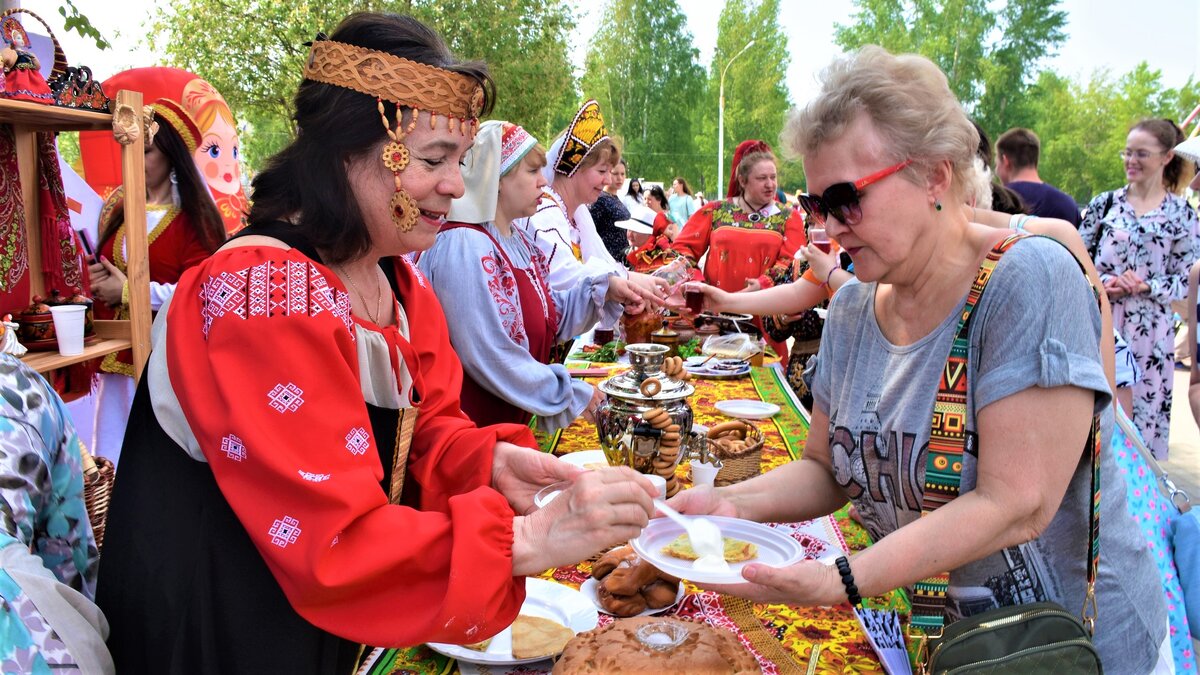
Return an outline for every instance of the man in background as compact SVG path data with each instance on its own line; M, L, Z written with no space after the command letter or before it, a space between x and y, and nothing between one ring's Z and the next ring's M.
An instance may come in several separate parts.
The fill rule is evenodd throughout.
M996 173L1005 186L1020 194L1031 215L1066 220L1078 228L1081 221L1080 209L1072 197L1042 180L1037 169L1040 151L1040 141L1033 131L1022 128L1013 128L1001 135L996 143L997 155Z

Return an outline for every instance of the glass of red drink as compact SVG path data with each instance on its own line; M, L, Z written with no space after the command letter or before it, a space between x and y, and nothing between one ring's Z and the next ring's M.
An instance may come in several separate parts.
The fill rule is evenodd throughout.
M704 294L701 288L698 284L690 283L684 286L684 297L687 311L693 315L699 315L703 308Z
M825 253L831 253L832 243L824 228L814 227L809 230L809 242Z

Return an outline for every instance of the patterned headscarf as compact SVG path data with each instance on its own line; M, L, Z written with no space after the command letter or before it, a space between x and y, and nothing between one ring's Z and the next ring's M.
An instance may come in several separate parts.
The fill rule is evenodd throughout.
M447 217L449 221L476 224L494 221L496 212L500 178L519 162L538 141L519 126L508 122L491 120L481 123L473 145L465 156L462 172L465 188L463 196L453 200Z

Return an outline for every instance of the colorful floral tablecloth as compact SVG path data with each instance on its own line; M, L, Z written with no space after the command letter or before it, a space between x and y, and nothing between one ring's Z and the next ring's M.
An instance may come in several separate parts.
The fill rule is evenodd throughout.
M768 675L804 673L815 644L822 645L816 673L863 673L882 671L848 604L827 608L798 608L781 605L764 605L699 589L687 583L687 595L668 615L706 623L736 633ZM762 466L764 471L800 458L809 428L807 413L801 408L784 379L781 367L770 366L753 368L750 377L728 380L695 379L696 391L690 401L697 422L710 426L730 419L715 410L715 402L732 399L756 399L778 404L782 411L771 419L757 423L765 438ZM833 515L804 523L771 524L800 541L815 559L830 545L853 552L870 545L869 535L842 510ZM370 671L371 675L394 673L453 673L461 666L425 647L391 651L389 660ZM544 450L558 455L599 448L594 425L580 419L559 434L538 436ZM461 664L462 675L538 674L550 671L550 660L521 666L502 667ZM549 571L540 576L577 588L590 575L590 561ZM893 608L907 613L909 605L902 592L893 592L864 602L874 608ZM680 467L679 479L687 481L687 470ZM601 614L602 625L612 618Z

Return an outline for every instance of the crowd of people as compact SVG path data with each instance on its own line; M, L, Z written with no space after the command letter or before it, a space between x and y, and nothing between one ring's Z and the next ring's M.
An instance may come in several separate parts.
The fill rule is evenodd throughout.
M524 577L583 559L637 535L654 515L655 485L625 466L585 472L537 450L529 423L549 433L594 416L604 396L561 365L561 345L593 328L612 329L622 315L683 309L681 285L703 292L705 310L750 313L812 413L803 458L731 487L686 489L670 500L679 511L768 522L811 520L849 503L876 543L849 559L847 573L812 561L781 568L749 564L744 583L713 588L760 602L828 606L945 576L935 615L951 621L1000 607L1047 601L1078 609L1094 591L1099 618L1093 642L1109 672L1173 672L1189 628L1164 599L1171 572L1152 556L1121 472L1113 419L1128 416L1155 457L1166 458L1174 363L1174 302L1188 295L1195 325L1200 224L1181 192L1195 167L1173 151L1183 134L1171 120L1145 119L1131 127L1122 156L1128 183L1079 207L1038 175L1039 138L1029 129L1009 129L991 148L931 60L868 46L831 64L816 99L792 114L779 144L804 160L806 189L793 200L779 198L778 161L770 143L752 138L737 145L725 198L704 203L680 175L664 186L633 175L595 100L582 104L567 129L545 145L514 121L482 120L501 96L484 65L456 58L436 33L410 16L358 12L313 42L294 101L296 136L255 177L247 227L229 241L191 157L200 141L196 120L169 98L152 102L161 127L146 155L153 347L142 381L134 382L128 353L105 360L100 395L105 455L120 460L101 565L83 505L76 437L68 417L44 382L13 357L0 356L6 478L0 497L7 508L0 611L23 642L0 649L4 661L127 673L352 673L365 646L478 642L513 622L525 597ZM128 311L121 195L105 208L91 291L110 317ZM539 510L532 495L559 480L571 482L565 493ZM692 281L677 285L654 273L669 264L686 267ZM1101 521L1099 563L1085 557L1096 517Z

